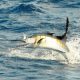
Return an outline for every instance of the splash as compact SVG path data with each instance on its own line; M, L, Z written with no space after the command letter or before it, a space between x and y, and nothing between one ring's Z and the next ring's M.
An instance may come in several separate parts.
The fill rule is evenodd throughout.
M10 51L9 56L16 57L26 58L37 59L51 60L55 60L59 61L63 63L74 64L79 64L80 62L80 53L79 55L80 49L79 51L80 45L80 38L78 37L72 37L70 41L67 42L67 44L70 50L70 52L67 52L65 53L67 57L68 61L67 63L67 61L63 55L59 52L53 51L54 50L45 49L41 48L43 49L35 48L26 48L28 47L21 48L23 47L19 48L11 49L8 51Z
M72 64L76 63L80 63L80 38L77 36L73 37L72 37L71 41L67 42L68 48L69 46L70 52L65 54L67 55L67 56L70 64L71 62Z

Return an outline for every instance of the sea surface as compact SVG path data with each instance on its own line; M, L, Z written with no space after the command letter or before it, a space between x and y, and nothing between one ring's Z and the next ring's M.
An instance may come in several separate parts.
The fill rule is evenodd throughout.
M80 80L80 0L0 0L0 80ZM16 41L18 40L22 40L23 39L23 35L25 35L28 37L35 34L40 33L52 32L53 33L56 35L62 35L65 31L66 20L67 16L69 19L69 30L67 36L67 41L66 43L70 50L70 52L66 52L65 55L67 56L68 62L65 59L62 55L64 53L56 52L54 50L34 48L30 48L26 46L23 45L24 43L20 41ZM63 61L64 59L64 63Z

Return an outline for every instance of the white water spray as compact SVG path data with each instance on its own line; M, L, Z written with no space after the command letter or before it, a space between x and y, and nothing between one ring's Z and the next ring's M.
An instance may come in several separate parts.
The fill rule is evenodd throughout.
M34 47L31 51L30 48L25 48L27 47L18 49L17 48L15 49L10 49L10 56L14 56L26 58L37 59L53 60L57 60L61 62L62 61L64 61L65 64L66 62L67 64L66 59L62 56L64 55L62 55L58 52L51 50L43 49L35 48ZM69 62L67 62L70 64L76 64L80 63L80 48L79 50L80 46L80 38L75 36L76 37L72 37L70 41L67 42L67 44L70 50L70 52L67 52L65 53Z

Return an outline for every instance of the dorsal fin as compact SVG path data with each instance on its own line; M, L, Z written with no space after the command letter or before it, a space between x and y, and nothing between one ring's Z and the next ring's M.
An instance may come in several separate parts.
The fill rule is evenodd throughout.
M69 20L67 16L66 22L66 26L65 33L61 36L56 36L57 38L61 40L65 40L66 39L66 35L68 31L69 24Z

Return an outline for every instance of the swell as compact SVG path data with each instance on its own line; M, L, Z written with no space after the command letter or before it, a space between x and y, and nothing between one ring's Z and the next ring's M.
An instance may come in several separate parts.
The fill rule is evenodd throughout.
M19 4L9 8L6 9L2 12L5 13L3 12L10 13L21 13L21 12L25 13L29 13L38 12L43 13L43 11L37 6L33 4L27 4L21 3L23 4Z
M1 1L0 12L1 13L19 13L23 12L26 13L30 13L37 12L44 13L44 10L43 12L42 7L38 7L42 4L48 5L46 4L51 5L52 5L54 9L55 8L57 7L58 8L80 8L80 1L76 0L77 1L73 0L68 1L70 0L65 1L67 0L35 0L29 1L31 0L24 1L26 0L21 0L19 1Z
M80 8L80 1L75 0L77 1L73 0L46 0L42 1L44 0L40 0L36 2L38 3L42 3L49 4L49 3L53 5L55 4L56 5L57 5L57 8ZM55 7L56 7L55 5L54 8Z

